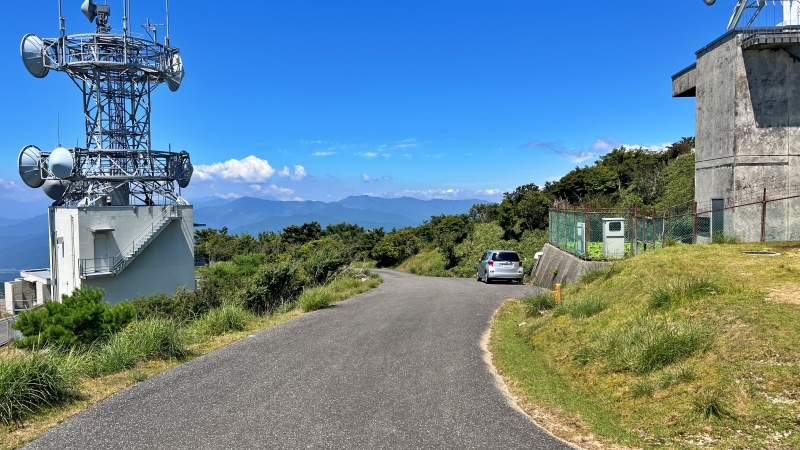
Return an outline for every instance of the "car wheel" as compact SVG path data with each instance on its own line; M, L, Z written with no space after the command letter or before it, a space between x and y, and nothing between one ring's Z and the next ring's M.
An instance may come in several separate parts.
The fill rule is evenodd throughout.
M480 278L479 272L476 271L476 277L478 282L482 281L481 280L481 276Z
M487 272L485 279L484 277L484 281L486 284L490 284L491 282L490 278L489 277L488 273Z

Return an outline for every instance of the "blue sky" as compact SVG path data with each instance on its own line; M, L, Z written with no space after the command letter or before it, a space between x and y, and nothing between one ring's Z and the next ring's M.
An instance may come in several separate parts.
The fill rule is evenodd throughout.
M409 196L420 198L476 198L498 201L504 191L531 182L542 185L622 144L657 148L695 133L694 99L671 99L671 75L694 62L694 52L723 33L735 1L720 0L711 8L699 0L529 1L264 1L210 2L171 0L171 43L180 47L187 75L176 94L161 86L152 96L153 149L189 150L197 172L183 195L189 199L210 196L269 196L279 199L337 200L350 195ZM57 0L6 2L0 22L0 162L0 197L33 200L45 196L22 185L16 172L18 151L28 143L50 151L57 143L57 118L60 113L62 143L70 147L83 133L80 93L65 74L52 72L43 80L29 76L20 59L19 42L25 33L58 37ZM164 22L164 1L132 0L133 23ZM79 12L81 0L63 0L68 34L93 32L94 28ZM122 0L111 0L111 25L121 29Z

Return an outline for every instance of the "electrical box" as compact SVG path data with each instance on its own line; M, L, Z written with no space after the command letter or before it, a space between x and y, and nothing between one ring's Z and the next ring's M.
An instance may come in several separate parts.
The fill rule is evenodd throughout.
M585 240L585 222L577 222L576 225L576 231L575 235L576 239L576 253L581 255L585 255L585 250L584 246Z
M625 218L603 218L603 248L605 257L618 258L623 258L625 254Z

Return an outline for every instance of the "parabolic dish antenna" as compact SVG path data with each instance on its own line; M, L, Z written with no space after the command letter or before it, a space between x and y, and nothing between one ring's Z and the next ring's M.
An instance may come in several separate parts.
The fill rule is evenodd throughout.
M72 154L66 149L62 147L59 147L51 152L48 163L50 171L58 178L68 178L72 171L74 164Z
M30 74L37 78L43 78L48 74L49 70L46 59L46 53L44 43L41 38L33 34L28 34L23 37L20 47L23 63Z
M181 157L181 162L178 171L177 181L178 185L182 188L186 188L189 184L193 173L193 165L191 164L188 152L183 151L179 153Z
M66 180L53 179L49 179L44 182L42 188L46 195L52 199L57 201L61 199L66 189L70 186L71 182Z
M42 175L42 169L40 165L41 150L32 145L28 145L20 152L18 164L19 173L24 183L31 188L40 188L44 183L44 178Z
M172 92L176 92L179 88L185 73L184 68L182 63L182 59L178 53L174 53L169 61L169 67L171 74L166 78L166 82L168 87Z

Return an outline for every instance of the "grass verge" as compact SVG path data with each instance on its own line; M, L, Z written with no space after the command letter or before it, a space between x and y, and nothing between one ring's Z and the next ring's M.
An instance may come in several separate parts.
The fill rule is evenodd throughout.
M800 243L795 243L679 245L641 255L615 264L613 270L594 274L563 290L563 303L552 307L546 301L518 300L508 301L495 318L491 343L495 364L532 416L552 417L550 429L556 434L587 448L601 448L600 443L641 448L753 448L800 449L800 346L800 252ZM782 256L762 257L741 254L753 250L778 251Z

